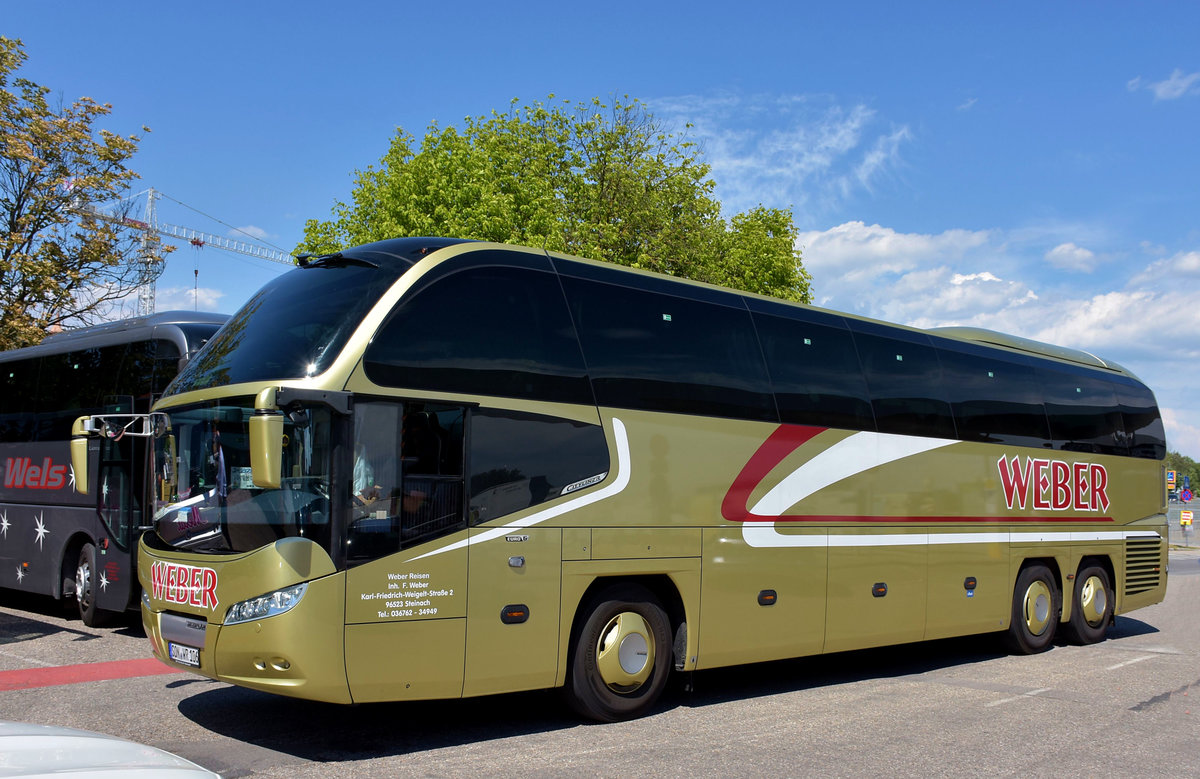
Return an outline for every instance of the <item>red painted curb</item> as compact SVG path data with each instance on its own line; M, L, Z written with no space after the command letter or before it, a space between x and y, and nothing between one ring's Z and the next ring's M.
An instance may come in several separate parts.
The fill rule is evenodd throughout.
M155 658L141 659L4 671L0 673L0 692L96 681L130 678L185 672L180 669L168 666Z

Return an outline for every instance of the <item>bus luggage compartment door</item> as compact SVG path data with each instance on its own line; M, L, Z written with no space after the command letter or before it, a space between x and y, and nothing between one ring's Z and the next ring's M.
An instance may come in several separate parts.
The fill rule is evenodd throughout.
M470 583L469 606L471 617L467 632L466 678L464 696L489 694L552 687L557 673L562 531L557 528L513 528L494 538L471 546L469 554ZM494 533L498 529L473 529L471 534Z

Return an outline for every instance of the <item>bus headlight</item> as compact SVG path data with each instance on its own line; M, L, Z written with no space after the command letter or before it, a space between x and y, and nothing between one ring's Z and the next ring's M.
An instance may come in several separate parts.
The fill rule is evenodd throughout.
M266 618L287 612L299 603L307 588L307 583L302 583L269 593L234 604L227 613L224 624L228 625Z

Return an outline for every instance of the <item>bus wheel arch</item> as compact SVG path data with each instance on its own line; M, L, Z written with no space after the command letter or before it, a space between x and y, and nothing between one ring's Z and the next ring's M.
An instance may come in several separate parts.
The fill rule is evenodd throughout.
M682 601L667 577L612 577L595 580L582 597L572 627L564 692L568 703L578 714L600 721L612 722L640 716L653 706L663 691L670 673L684 623Z
M1024 561L1014 585L1010 626L1005 636L1007 645L1012 651L1023 654L1034 654L1048 649L1053 642L1062 611L1062 586L1053 560L1033 559Z
M1072 586L1072 606L1070 620L1063 625L1067 639L1073 643L1082 645L1096 643L1103 640L1113 620L1115 607L1114 576L1111 561L1106 557L1086 557L1081 561Z

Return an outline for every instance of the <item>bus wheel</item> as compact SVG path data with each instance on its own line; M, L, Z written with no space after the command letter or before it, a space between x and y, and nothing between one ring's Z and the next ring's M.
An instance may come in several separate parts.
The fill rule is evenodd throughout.
M579 714L600 721L611 722L638 716L646 712L657 700L665 686L671 664L671 643L668 617L655 596L640 586L627 585L603 591L590 605L588 616L574 639L572 661L566 687L569 702Z
M1053 640L1061 611L1061 598L1053 575L1045 565L1037 564L1024 568L1018 577L1013 596L1011 624L1006 637L1011 650L1024 654L1033 654L1047 649Z
M94 584L95 580L95 547L90 543L85 543L81 549L75 577L75 591L80 616L84 624L90 627L102 626L106 620L107 613L97 608L95 600Z
M1093 565L1082 570L1076 578L1074 588L1072 615L1065 628L1068 639L1077 644L1091 644L1101 641L1104 637L1111 619L1114 603L1108 573L1102 567Z

